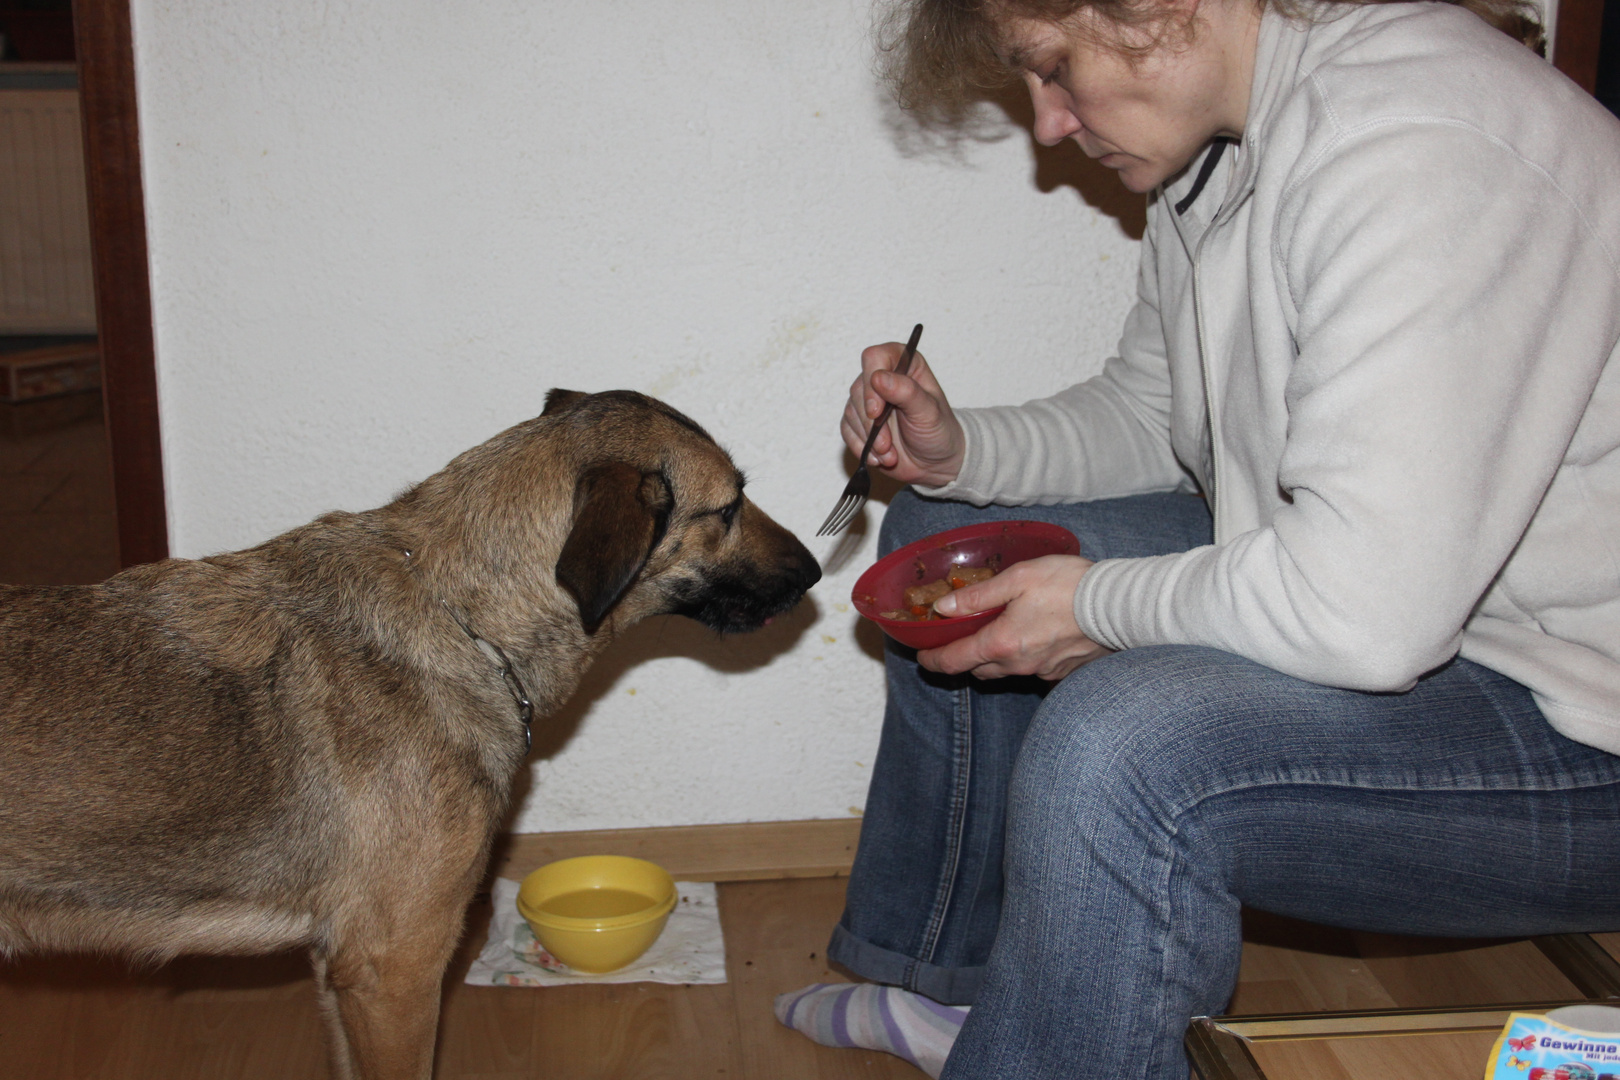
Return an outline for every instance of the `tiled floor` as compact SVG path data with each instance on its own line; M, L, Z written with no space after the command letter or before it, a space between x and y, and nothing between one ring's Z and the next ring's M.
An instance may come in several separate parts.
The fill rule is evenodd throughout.
M82 394L20 404L0 403L0 584L85 584L101 580L118 570L116 527L106 438L97 394Z

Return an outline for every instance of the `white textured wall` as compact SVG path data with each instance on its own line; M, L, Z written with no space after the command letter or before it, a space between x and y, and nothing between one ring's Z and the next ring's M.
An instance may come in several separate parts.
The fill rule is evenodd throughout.
M927 151L905 135L872 77L868 9L863 1L653 0L276 0L134 0L136 45L171 536L176 555L193 556L249 545L331 508L367 509L495 431L538 412L547 387L632 388L660 396L713 430L751 477L750 494L825 558L834 546L810 537L848 478L835 424L861 348L926 324L923 348L961 405L1044 395L1094 370L1113 345L1131 295L1141 203L1076 154L1039 153L1023 130L949 154ZM846 816L862 806L882 710L881 668L873 635L858 636L848 590L874 551L877 502L859 544L792 618L757 636L720 640L678 619L653 620L613 648L570 710L541 734L533 781L514 827L534 831Z

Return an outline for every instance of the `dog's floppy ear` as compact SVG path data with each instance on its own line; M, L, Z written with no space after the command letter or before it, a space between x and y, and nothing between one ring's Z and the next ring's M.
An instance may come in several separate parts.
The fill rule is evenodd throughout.
M586 396L583 392L569 390L558 388L553 388L547 393L542 415L548 415L561 410Z
M593 636L608 613L630 586L665 532L673 499L667 480L658 472L645 472L621 461L593 465L584 471L576 488L573 528L556 565L556 580L576 599L584 632Z

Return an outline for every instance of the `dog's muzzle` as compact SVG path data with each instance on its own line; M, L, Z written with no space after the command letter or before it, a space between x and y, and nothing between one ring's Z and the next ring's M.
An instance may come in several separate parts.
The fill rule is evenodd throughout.
M691 618L721 633L747 632L758 629L773 617L790 610L821 577L821 568L812 554L795 538L790 535L773 568L756 565L724 565L701 583L694 583L689 594L677 598L671 612Z

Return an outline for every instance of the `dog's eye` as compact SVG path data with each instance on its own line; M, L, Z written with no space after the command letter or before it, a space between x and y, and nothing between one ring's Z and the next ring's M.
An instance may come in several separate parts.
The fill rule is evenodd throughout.
M731 527L740 509L741 501L739 500L719 511L721 519L727 528Z

